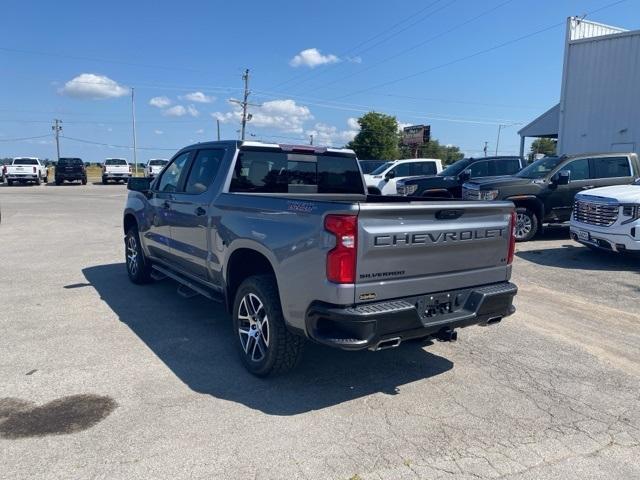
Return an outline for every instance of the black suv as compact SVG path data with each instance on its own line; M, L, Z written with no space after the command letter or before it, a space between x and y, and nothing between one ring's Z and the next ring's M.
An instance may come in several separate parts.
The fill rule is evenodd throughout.
M472 180L464 184L462 197L466 200L510 200L514 202L517 214L516 237L517 241L527 241L533 238L540 229L543 223L561 223L570 220L576 193L596 187L631 184L640 176L640 166L636 153L608 153L606 154L589 154L555 157L546 157L534 162L513 176L497 178Z
M526 163L519 156L493 156L495 157L467 158L459 160L446 168L435 176L423 176L411 177L399 180L396 185L398 195L456 198L460 198L462 193L462 184L472 178L511 175L522 169Z
M65 181L80 181L84 186L87 182L87 172L83 161L79 158L60 158L55 168L55 181L56 185L60 185Z

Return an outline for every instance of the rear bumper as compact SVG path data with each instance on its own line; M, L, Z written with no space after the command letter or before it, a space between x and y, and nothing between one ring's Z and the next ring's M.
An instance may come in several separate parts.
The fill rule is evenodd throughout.
M36 174L7 174L5 178L9 180L22 181L34 181L38 179L38 175Z
M381 342L391 339L405 340L430 336L437 337L448 331L472 325L494 323L515 312L515 308L512 304L513 298L517 293L517 286L509 282L503 282L469 289L455 290L352 306L339 306L318 302L311 305L306 314L306 327L308 336L319 343L347 350L358 350L375 347Z
M55 174L55 179L64 180L81 180L86 178L86 174L80 172L78 173L59 173Z

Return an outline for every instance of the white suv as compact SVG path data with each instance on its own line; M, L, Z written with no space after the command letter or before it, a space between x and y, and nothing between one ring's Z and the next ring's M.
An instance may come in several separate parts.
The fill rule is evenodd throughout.
M584 193L578 193L575 198L575 202L570 224L571 235L573 239L589 247L618 252L633 252L640 253L640 179L633 184L596 188Z
M442 171L442 163L440 159L420 159L408 159L391 161L382 165L370 173L364 175L365 182L367 186L377 190L383 195L393 195L397 194L396 187L396 182L401 179L409 177L435 175Z

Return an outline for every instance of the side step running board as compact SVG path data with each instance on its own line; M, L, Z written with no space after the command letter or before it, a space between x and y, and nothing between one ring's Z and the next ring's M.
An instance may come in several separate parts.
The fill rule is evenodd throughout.
M182 275L166 267L155 264L153 264L152 267L154 271L152 277L156 279L156 273L159 273L158 277L161 279L168 277L176 281L180 284L178 288L178 293L185 298L190 298L199 294L217 302L221 302L222 300L221 296L217 295L205 287L199 285L195 282L188 279Z

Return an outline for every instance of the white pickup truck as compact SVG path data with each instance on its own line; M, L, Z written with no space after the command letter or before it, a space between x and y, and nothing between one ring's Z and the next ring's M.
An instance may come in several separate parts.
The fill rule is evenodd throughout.
M631 252L640 253L640 179L633 184L613 186L591 189L586 192L577 194L570 223L571 236L576 241L594 249L605 250L616 252Z
M370 194L396 195L397 191L396 182L401 179L416 176L428 176L435 175L443 170L441 159L432 159L420 158L418 159L408 159L391 161L382 165L370 173L364 175L365 182Z
M150 159L147 164L145 168L144 173L146 177L153 178L161 172L164 166L168 164L168 160L164 159Z
M132 168L129 164L126 159L118 158L108 158L104 161L102 176L102 183L106 184L111 180L118 182L126 182L132 175Z
M28 157L15 157L10 165L5 165L3 169L3 175L8 185L11 186L15 182L23 183L32 182L39 186L42 182L47 183L48 179L48 168L38 158Z

